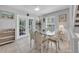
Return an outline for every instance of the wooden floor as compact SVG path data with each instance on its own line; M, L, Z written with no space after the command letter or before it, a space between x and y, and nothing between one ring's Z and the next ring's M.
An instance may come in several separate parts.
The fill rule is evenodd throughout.
M29 37L25 38L16 40L12 43L7 44L2 46L0 46L0 53L39 53L41 52L33 48L35 47L33 45L30 49L30 41ZM54 44L52 49L51 46L48 51L44 51L44 53L55 53L56 51L55 46ZM66 53L71 52L69 50L67 51L60 51L59 53L65 52ZM31 44L34 45L34 43Z

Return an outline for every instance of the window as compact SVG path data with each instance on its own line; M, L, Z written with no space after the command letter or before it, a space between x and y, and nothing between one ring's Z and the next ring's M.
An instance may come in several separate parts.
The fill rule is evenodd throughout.
M46 31L50 31L51 32L55 31L56 25L55 17L47 17L46 20Z
M25 30L26 32L26 19L22 18L20 18L19 21L19 35L25 35L26 34Z

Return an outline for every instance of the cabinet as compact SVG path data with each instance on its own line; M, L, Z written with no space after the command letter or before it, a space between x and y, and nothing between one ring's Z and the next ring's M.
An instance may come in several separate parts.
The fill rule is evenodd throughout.
M15 40L15 29L6 29L4 30L0 30L0 45L1 45L12 42Z

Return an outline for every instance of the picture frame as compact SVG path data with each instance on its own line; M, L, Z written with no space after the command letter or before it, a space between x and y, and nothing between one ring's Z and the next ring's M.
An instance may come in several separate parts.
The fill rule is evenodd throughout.
M15 14L14 13L2 10L0 10L0 19L15 19Z
M61 14L63 15L59 15L59 22L66 22L67 20L67 14Z

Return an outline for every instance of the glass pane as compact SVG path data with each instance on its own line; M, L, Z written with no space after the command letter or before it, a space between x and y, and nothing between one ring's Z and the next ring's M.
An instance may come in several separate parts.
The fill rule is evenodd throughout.
M27 33L25 32L26 30L26 20L24 20L20 18L19 25L19 35L23 35Z
M47 31L53 32L54 30L55 32L55 18L51 17L53 18L48 17L50 18L47 18L47 23L46 28L47 26Z

